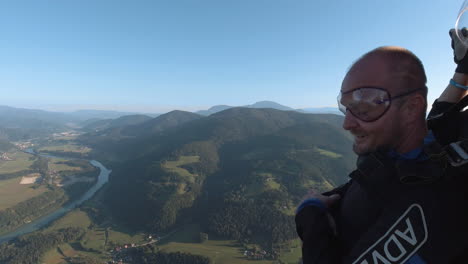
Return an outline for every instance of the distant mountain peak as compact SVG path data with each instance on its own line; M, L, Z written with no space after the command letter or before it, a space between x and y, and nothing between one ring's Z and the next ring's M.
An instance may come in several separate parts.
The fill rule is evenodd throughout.
M271 108L279 110L283 110L287 111L290 110L294 110L294 109L280 104L272 101L260 101L246 107L253 108Z
M259 101L253 104L253 105L260 104L272 104L281 105L278 103L273 101L265 100L261 100L263 101Z
M198 114L186 111L178 110L174 110L165 114L159 115L159 116L148 121L142 124L137 130L139 129L143 131L143 134L147 132L159 132L164 130L168 128L175 127L187 122L198 119L204 117Z
M162 116L176 114L181 114L194 115L194 113L192 112L181 110L173 110L164 114L159 115Z
M251 108L269 108L286 111L294 111L295 109L285 106L275 102L271 101L263 100L265 101L259 101L255 103L250 105L240 106L218 105L213 106L211 107L207 110L202 110L195 112L198 114L206 116L222 111L232 108L238 107Z
M233 108L233 106L223 105L216 105L211 107L207 110L201 110L194 113L205 116L208 116L215 113L226 110L227 109Z
M211 107L207 110L210 111L221 111L231 108L233 108L233 106L223 105L216 105Z
M201 115L196 113L180 110L173 110L169 112L158 116L152 120L161 120L169 118L177 117L178 118L183 118L185 117L187 119L196 119L201 117Z

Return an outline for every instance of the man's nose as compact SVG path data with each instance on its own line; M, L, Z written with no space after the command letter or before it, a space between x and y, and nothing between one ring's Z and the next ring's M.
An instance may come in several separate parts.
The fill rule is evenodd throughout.
M343 128L346 130L350 130L355 128L359 125L357 120L355 116L348 110L347 110L345 114L345 115L343 123Z

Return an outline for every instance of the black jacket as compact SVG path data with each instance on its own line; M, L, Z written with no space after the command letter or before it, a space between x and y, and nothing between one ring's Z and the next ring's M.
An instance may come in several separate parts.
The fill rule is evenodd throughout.
M354 263L359 264L390 263L427 264L448 263L468 263L468 259L464 259L463 252L468 246L468 211L465 207L468 201L468 174L462 169L450 167L445 161L438 162L431 160L395 160L379 152L359 157L356 170L350 173L350 182L326 194L340 193L342 197L336 206L327 210L314 206L306 206L296 214L296 229L303 242L303 264L317 264ZM330 225L330 215L337 225L336 235Z

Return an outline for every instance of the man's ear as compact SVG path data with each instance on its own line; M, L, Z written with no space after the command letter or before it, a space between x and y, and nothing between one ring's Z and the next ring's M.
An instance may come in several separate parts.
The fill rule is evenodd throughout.
M406 100L404 107L405 116L407 116L409 122L414 122L421 118L425 113L426 109L426 101L422 94L415 94Z

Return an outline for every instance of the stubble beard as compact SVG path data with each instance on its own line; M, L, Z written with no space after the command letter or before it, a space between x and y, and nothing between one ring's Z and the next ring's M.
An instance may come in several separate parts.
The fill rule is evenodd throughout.
M353 150L355 153L356 154L360 156L368 154L372 152L373 151L371 151L367 149L361 149L355 144L357 143L353 143Z

